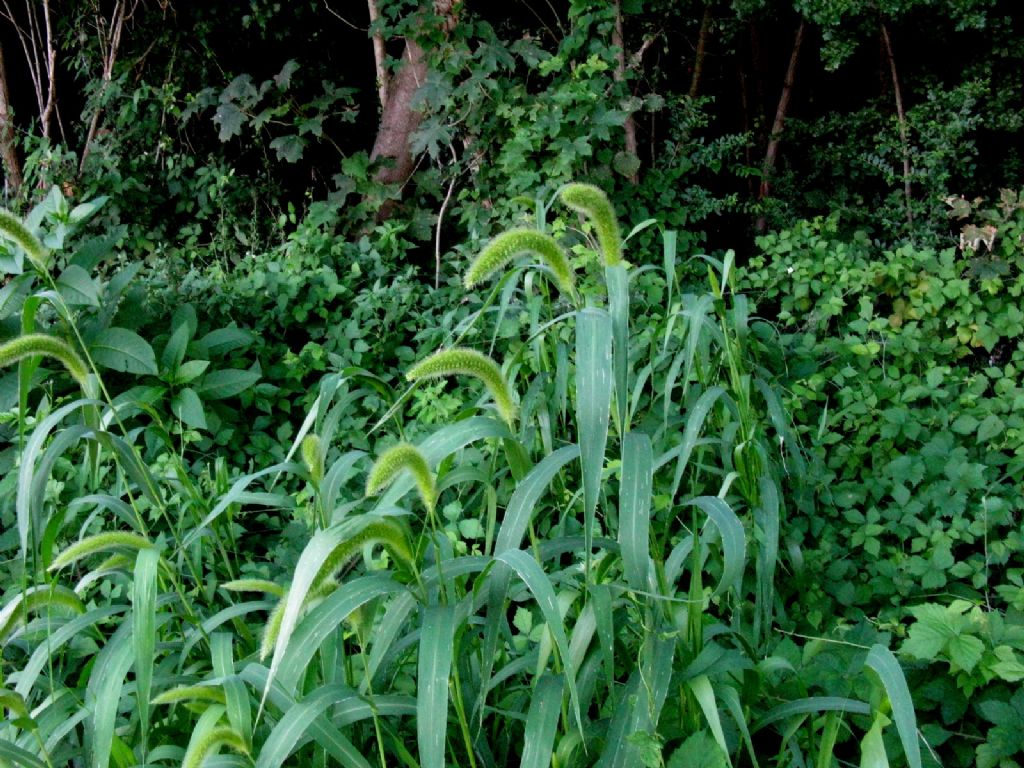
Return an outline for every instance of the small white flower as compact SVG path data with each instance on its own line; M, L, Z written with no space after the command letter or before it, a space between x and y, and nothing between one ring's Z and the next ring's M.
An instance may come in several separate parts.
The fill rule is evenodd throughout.
M791 266L787 268L787 273L791 274L795 271L793 266Z

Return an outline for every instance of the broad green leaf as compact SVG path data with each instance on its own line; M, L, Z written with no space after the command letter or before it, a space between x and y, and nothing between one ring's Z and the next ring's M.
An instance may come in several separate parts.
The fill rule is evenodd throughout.
M196 429L205 430L207 426L205 411L201 400L193 389L187 387L182 389L172 398L171 405L172 413L185 424Z
M606 312L591 307L577 312L576 331L576 409L584 498L584 524L586 575L590 579L590 564L597 506L600 494L608 434L612 388L612 321Z
M424 609L419 644L417 682L417 738L421 768L444 768L448 709L448 685L452 661L455 626L455 606L429 606Z
M95 283L86 271L81 267L71 264L64 271L56 281L58 290L65 303L72 306L90 306L94 307L99 305L99 293Z
M564 678L560 675L545 674L539 680L532 694L525 729L521 768L550 768L554 742L561 711L562 692L564 687Z
M196 388L198 394L205 400L212 400L223 399L234 396L248 389L258 381L261 375L258 371L234 369L223 369L206 374Z
M987 442L1000 434L1004 431L1005 425L1003 421L998 416L992 415L988 415L981 423L978 427L977 438L979 442Z
M860 768L889 768L889 764L882 735L883 728L890 722L882 713L877 713L869 730L861 742L861 751Z
M90 355L95 363L120 372L156 375L158 371L154 352L149 343L136 333L124 328L112 327L101 332L90 345Z
M627 582L634 590L643 591L648 590L650 509L653 478L653 458L651 442L648 435L637 432L629 432L623 441L619 507L619 541L624 572Z

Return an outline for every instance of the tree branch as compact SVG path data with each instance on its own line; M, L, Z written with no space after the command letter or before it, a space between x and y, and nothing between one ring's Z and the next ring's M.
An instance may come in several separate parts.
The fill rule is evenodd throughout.
M904 191L908 224L913 224L910 147L909 146L908 130L897 69L890 38L886 24L881 22L881 34L891 74L899 126L903 157Z

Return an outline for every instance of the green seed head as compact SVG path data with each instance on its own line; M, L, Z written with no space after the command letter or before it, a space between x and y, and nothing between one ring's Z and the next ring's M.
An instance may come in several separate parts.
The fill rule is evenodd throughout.
M618 222L613 207L604 192L597 187L589 184L573 183L561 189L560 198L565 205L589 218L595 229L601 252L606 266L614 266L622 262L622 246Z
M502 269L521 254L531 254L540 258L550 269L560 290L565 293L572 293L574 289L574 274L564 251L550 235L532 229L516 229L501 234L494 238L474 260L464 278L464 283L467 288L471 288Z
M455 375L468 375L479 379L485 384L505 422L511 427L516 417L516 409L512 390L496 362L489 357L475 350L466 348L453 348L435 353L416 364L407 372L406 377L411 382L427 378L437 378Z
M43 334L26 334L0 345L0 368L12 365L23 359L35 356L45 356L59 360L85 393L89 391L88 374L87 365L70 344L58 338Z
M0 235L13 242L23 250L35 268L41 273L46 273L49 253L39 240L28 229L18 217L5 209L0 209Z
M408 471L413 477L422 501L428 512L433 512L436 504L436 491L435 480L426 460L417 448L407 443L401 443L388 450L380 456L372 468L367 481L366 496L374 496L392 483L402 471Z

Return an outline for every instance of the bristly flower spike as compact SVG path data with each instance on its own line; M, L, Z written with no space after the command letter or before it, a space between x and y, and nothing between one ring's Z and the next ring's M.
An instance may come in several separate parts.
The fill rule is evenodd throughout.
M622 246L618 222L614 209L605 193L596 186L579 183L573 183L565 186L560 193L561 201L570 208L588 217L595 229L605 266L615 266L622 262Z
M85 393L89 392L87 365L70 344L56 337L37 333L26 334L0 345L0 368L8 367L28 357L41 356L53 358L61 363Z
M434 476L430 470L426 460L417 448L407 443L399 443L386 451L377 459L370 472L367 480L366 491L367 496L375 495L391 484L404 469L413 476L421 499L428 512L432 514L435 508L437 494Z
M41 273L47 273L49 252L38 239L23 223L18 217L5 209L0 208L0 234L17 244L25 253L35 268Z
M575 276L565 252L554 238L545 233L530 229L514 229L498 235L481 251L471 265L464 278L464 283L467 289L472 288L503 268L521 254L533 254L540 258L551 271L560 291L573 295L575 290Z
M453 348L435 353L416 364L406 374L407 380L411 382L427 378L437 378L455 375L468 375L479 379L484 383L495 402L497 409L504 420L511 428L517 415L511 388L497 363L491 358L475 350L466 348Z

